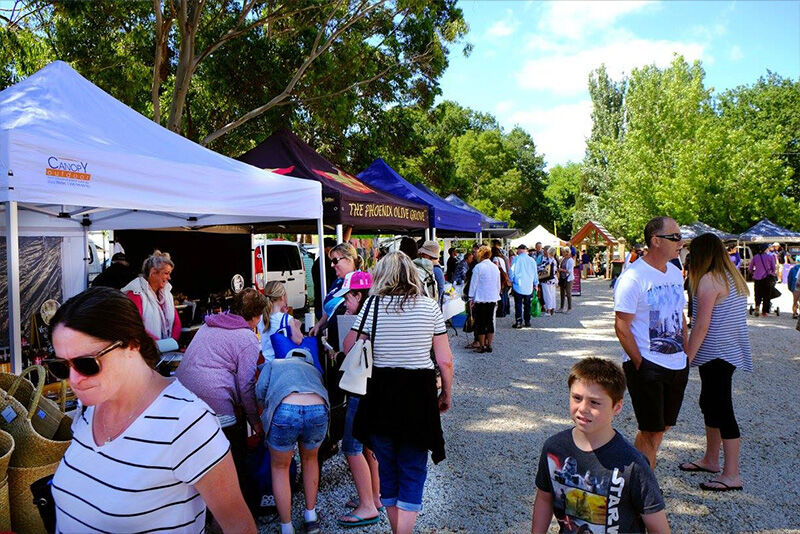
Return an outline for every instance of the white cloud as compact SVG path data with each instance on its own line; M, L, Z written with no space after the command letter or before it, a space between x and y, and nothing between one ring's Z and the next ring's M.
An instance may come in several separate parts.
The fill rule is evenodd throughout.
M498 114L505 115L513 109L514 102L510 100L504 100L498 102L495 107L495 109Z
M483 56L485 59L489 59L494 58L497 56L497 51L493 49L489 49L483 52Z
M592 106L591 101L587 99L576 103L566 104L544 109L533 109L517 112L511 115L510 120L513 124L518 124L532 135L537 148L537 152L544 155L548 168L569 161L581 161L584 155L586 138L590 135L592 124L591 118Z
M699 59L708 59L703 45L695 43L685 43L673 41L656 41L641 39L633 39L617 42L590 49L584 49L576 53L560 53L526 61L516 78L523 89L550 91L559 94L577 94L587 89L589 73L604 63L611 78L618 79L630 72L633 68L653 64L663 68L672 61L674 52L680 54L689 62Z
M573 39L578 39L612 25L617 19L625 15L643 10L655 4L651 1L644 1L617 0L613 1L554 1L546 4L547 8L539 22L539 29L548 33Z
M744 53L739 45L734 45L730 50L729 56L732 61L738 61L744 58Z
M502 20L495 23L488 29L486 33L487 37L505 37L509 36L515 32L518 25L506 20Z

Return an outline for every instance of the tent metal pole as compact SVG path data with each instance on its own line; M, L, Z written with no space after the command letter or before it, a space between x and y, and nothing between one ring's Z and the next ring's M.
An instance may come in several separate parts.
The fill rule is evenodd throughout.
M337 244L341 244L344 240L343 235L343 225L341 224L337 224L336 227L336 238ZM318 219L319 222L321 222L321 219Z
M5 203L6 225L7 278L9 325L9 343L11 351L11 374L19 374L22 370L21 331L21 316L19 257L19 241L18 206L16 201L9 201Z
M320 290L319 294L323 297L327 294L326 267L326 262L327 260L324 256L325 253L324 248L324 235L323 220L321 216L317 221L318 256L320 258L319 267ZM339 232L341 229L341 225L337 225L337 239L339 236ZM314 302L315 307L321 306L321 303Z
M83 251L85 256L84 259L84 265L83 290L87 289L89 282L88 278L89 274L89 263L92 257L89 253L89 249L90 243L88 233L88 227L84 225L83 230Z
M477 235L477 237L479 244L482 243L483 239L483 235L482 232L479 232Z
M251 249L250 260L251 281L252 287L257 287L256 282L255 262L256 240L255 235L251 229L250 234L250 251Z
M424 237L425 241L427 241L431 239L430 234L431 236L431 230L428 228L426 228L424 232Z
M432 240L436 240L437 239L436 234L436 229L435 227L431 229L431 238Z

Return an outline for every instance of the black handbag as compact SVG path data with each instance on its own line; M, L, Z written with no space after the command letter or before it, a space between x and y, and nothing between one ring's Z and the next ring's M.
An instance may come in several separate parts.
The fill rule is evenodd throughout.
M56 511L55 504L52 493L52 480L54 475L50 475L31 483L30 488L34 504L37 508L47 533L55 532L56 520Z

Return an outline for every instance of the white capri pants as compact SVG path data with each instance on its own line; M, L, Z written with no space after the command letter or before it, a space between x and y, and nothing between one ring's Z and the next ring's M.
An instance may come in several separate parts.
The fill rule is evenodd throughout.
M555 293L556 288L556 284L545 283L541 285L545 307L545 310L555 309L556 300Z

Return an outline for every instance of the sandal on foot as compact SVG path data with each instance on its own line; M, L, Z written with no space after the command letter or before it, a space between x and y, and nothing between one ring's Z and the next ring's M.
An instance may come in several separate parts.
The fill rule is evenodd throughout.
M349 499L345 504L346 509L347 508L354 509L358 508L358 502L353 499ZM385 506L378 506L380 507L376 507L379 513L383 513L386 509Z
M341 518L337 519L337 524L341 527L348 528L361 527L370 525L378 523L380 520L380 515L370 518L362 518L352 513L348 513ZM352 518L357 521L349 521L342 518Z
M704 490L714 492L719 492L738 491L743 489L743 486L730 486L725 483L721 481L716 480L712 480L707 482L703 482L699 484L699 487ZM718 486L713 485L717 484Z
M686 462L679 464L679 470L686 472L698 472L711 473L715 474L721 472L718 470L714 471L701 466L693 462Z

